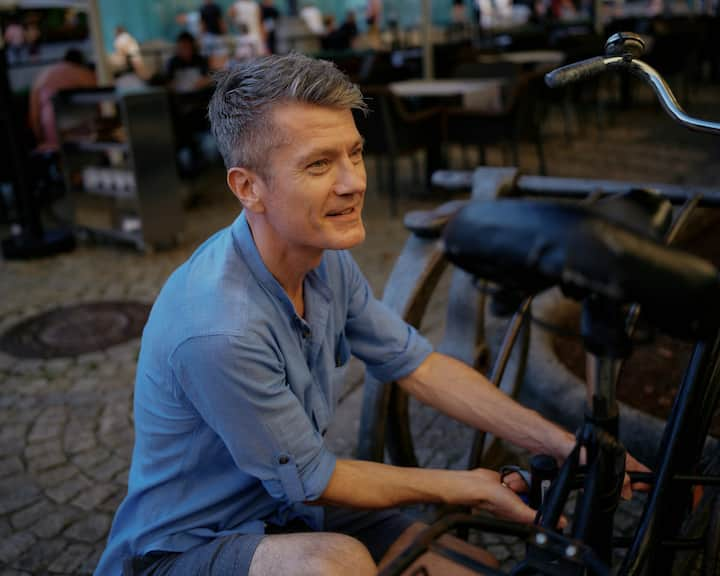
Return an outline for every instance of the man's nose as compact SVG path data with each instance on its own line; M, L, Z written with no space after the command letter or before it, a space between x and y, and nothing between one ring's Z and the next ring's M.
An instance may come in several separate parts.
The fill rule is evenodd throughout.
M354 164L348 160L342 164L341 168L338 173L335 188L336 193L342 195L349 194L364 193L366 188L366 172L363 160L358 164Z

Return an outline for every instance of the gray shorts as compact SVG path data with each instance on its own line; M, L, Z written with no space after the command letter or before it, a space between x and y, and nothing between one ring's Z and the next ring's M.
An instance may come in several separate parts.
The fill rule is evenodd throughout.
M156 552L126 562L123 572L124 576L164 576L193 574L202 575L247 575L256 549L265 534L238 534L220 538L181 553ZM376 562L380 560L390 546L415 520L411 517L397 510L376 510L368 511L326 507L323 531L343 534L354 537L365 545ZM268 531L269 534L279 534L311 531L307 526L295 523L287 527L275 527Z

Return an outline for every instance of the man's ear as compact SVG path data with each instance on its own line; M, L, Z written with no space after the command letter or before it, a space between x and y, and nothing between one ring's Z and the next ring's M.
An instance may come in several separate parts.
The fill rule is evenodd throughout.
M263 185L257 174L247 168L237 167L233 167L227 171L227 183L233 193L245 209L258 213L264 212L264 206L260 193L260 189Z

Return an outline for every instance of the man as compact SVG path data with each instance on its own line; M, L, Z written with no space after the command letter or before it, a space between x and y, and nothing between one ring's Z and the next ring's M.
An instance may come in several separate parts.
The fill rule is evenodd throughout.
M85 65L83 53L76 49L68 49L63 60L52 65L43 71L34 81L30 95L29 108L29 121L37 142L37 149L41 151L56 151L59 145L55 116L52 99L60 90L66 90L76 88L91 88L96 86L95 74Z
M189 32L183 31L176 37L175 52L167 64L167 75L170 88L176 92L188 92L205 88L211 84L208 62L198 51L195 39Z
M384 464L336 459L322 440L337 401L338 391L351 352L365 362L368 371L382 381L396 380L411 394L460 420L488 430L526 448L564 458L574 444L573 436L512 401L470 367L433 351L426 340L373 297L368 284L346 250L363 241L365 234L361 213L366 184L361 137L353 122L352 109L365 109L361 93L332 64L293 54L262 58L242 64L220 78L210 105L211 126L227 167L227 183L245 210L230 227L213 235L170 278L157 299L144 332L135 390L136 439L127 497L118 510L98 574L119 574L124 563L127 574L354 574L373 574L416 535L419 525L392 507L415 502L442 502L475 506L514 520L531 522L535 514L515 493L517 478L501 485L498 474L489 470L457 471L400 468ZM449 561L436 557L425 562L450 572Z

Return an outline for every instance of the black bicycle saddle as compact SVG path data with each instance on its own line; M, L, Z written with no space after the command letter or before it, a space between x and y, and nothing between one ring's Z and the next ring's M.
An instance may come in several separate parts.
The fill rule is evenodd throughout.
M602 202L582 204L507 199L490 202L471 202L457 213L444 230L444 245L447 259L474 275L514 288L533 293L559 284L567 295L577 299L595 295L623 303L637 302L642 305L645 316L660 329L676 336L699 337L718 326L720 318L720 279L714 266L699 257L665 246L658 241L658 228L651 225L652 219L644 223L616 217L624 211L603 207Z

